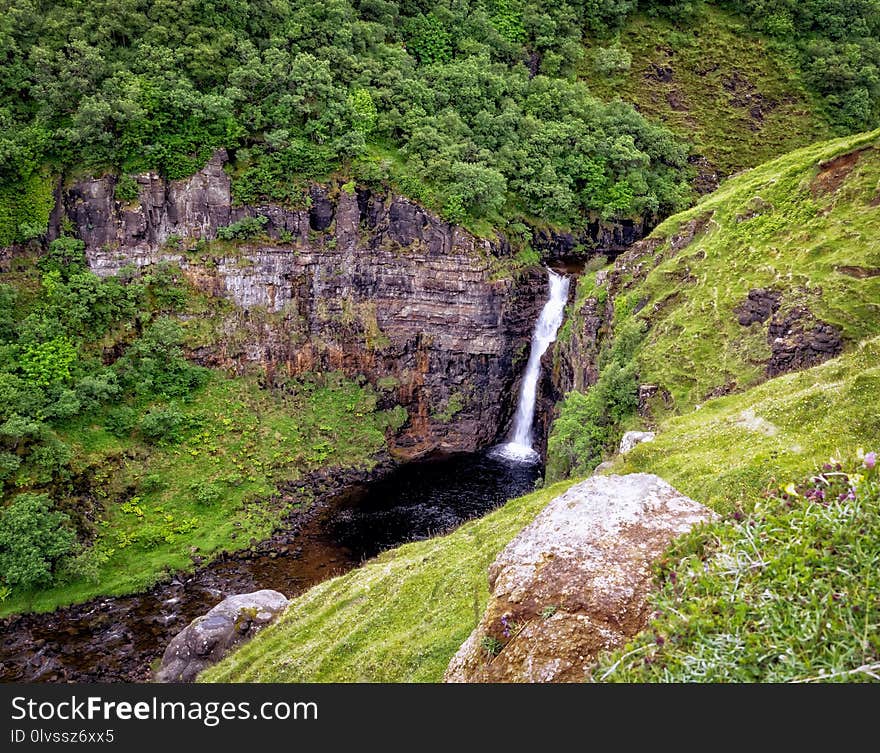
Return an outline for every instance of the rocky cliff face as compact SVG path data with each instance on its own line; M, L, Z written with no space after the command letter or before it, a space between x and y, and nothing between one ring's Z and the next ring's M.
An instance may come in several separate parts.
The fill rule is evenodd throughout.
M349 193L337 187L313 186L309 209L292 210L277 206L233 207L225 152L219 151L203 170L187 180L170 182L148 173L137 177L140 197L130 204L115 200L113 175L82 181L60 192L50 231L51 238L70 222L84 242L90 267L99 275L113 274L129 264L141 267L165 261L178 265L195 285L226 304L226 313L213 321L211 335L193 347L193 356L205 364L240 370L260 366L271 380L308 371L340 370L349 375L362 374L381 391L385 404L405 406L409 419L390 441L392 453L405 460L438 451L470 451L491 443L506 426L514 407L519 376L527 355L531 328L546 294L546 279L540 268L514 277L498 272L499 260L508 250L505 243L480 239L439 219L406 198L362 189ZM257 215L266 218L260 241L205 245L197 241L216 239L217 229Z

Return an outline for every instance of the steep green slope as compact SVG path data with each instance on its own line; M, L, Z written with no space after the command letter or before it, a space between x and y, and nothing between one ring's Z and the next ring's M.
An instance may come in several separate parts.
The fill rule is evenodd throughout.
M618 309L640 309L635 315L649 330L637 354L642 382L660 384L671 393L676 411L682 411L716 393L742 390L765 379L773 356L774 338L768 331L769 322L801 321L807 333L823 321L839 332L845 348L880 333L880 216L877 206L880 186L880 131L828 142L796 151L726 182L719 190L693 208L666 221L652 235L653 242L640 246L622 265L618 297L626 297ZM764 290L779 295L776 312L765 311L766 321L742 325L740 312L751 291Z
M648 422L687 411L713 397L743 391L781 373L810 367L880 333L880 212L876 211L880 189L880 131L806 147L727 180L720 189L689 210L672 217L618 259L612 268L579 278L577 296L556 348L556 361L567 359L574 370L602 370L596 386L584 392L572 391L561 404L549 439L548 472L550 479L590 472L616 444L622 430L643 420L636 414L639 385L652 385L653 396L642 402L641 413ZM592 357L597 319L602 322L598 358Z
M618 98L634 104L647 118L662 122L690 142L694 152L709 161L700 168L705 175L716 171L723 177L832 135L817 97L807 88L791 56L757 32L754 24L711 6L688 23L676 23L661 17L641 15L634 17L620 30L617 44L598 39L588 48L580 74L592 92L606 101Z
M315 587L296 599L278 623L203 674L201 680L215 682L380 681L384 682L439 681L451 657L476 624L487 599L486 570L498 552L553 498L575 482L573 478L519 499L449 535L394 549L356 570ZM614 472L646 471L659 474L685 492L722 512L752 507L764 493L822 463L829 455L858 446L880 445L880 423L871 398L880 387L880 340L875 339L854 353L802 373L780 377L742 395L716 399L697 412L665 422L655 442L638 446Z

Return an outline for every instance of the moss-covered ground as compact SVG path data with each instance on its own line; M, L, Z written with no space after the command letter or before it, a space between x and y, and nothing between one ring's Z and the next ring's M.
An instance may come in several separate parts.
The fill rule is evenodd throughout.
M817 100L803 84L788 50L778 48L751 29L746 21L709 5L689 24L674 24L661 18L636 15L626 24L614 46L622 47L631 57L629 68L615 72L596 71L596 50L610 45L609 39L598 41L587 53L580 75L594 94L605 100L620 98L635 105L644 116L663 123L692 143L694 153L702 155L721 176L727 176L833 134Z
M337 374L302 377L285 390L261 388L255 376L231 378L214 371L205 385L175 405L185 417L185 435L180 443L151 445L133 435L120 439L109 433L95 415L88 421L69 423L58 431L61 439L75 450L72 469L90 479L90 489L100 503L96 538L78 572L60 577L55 586L35 592L15 592L0 604L0 615L29 611L45 611L100 595L116 595L142 590L173 571L193 568L192 554L208 560L219 551L247 548L252 539L265 539L293 507L311 502L308 490L279 496L277 484L295 481L305 473L320 468L365 466L384 445L386 428L394 415L377 409L373 391ZM152 402L138 409L143 413L164 407Z

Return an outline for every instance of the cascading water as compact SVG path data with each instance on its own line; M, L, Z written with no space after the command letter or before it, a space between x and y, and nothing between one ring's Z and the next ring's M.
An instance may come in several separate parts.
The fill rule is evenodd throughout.
M492 454L517 462L534 463L539 460L539 456L532 446L532 428L535 411L537 386L540 373L541 359L551 343L555 341L558 330L562 323L564 310L568 298L569 280L567 276L548 270L550 291L549 297L542 310L535 326L531 342L531 349L528 361L522 380L517 408L508 442L496 447Z

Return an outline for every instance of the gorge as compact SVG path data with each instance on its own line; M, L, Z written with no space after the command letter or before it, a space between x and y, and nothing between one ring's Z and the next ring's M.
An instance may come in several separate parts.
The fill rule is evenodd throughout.
M880 117L880 0L590 0L131 0L123 3L6 0L0 23L0 680L31 682L583 682L880 680L880 412ZM422 730L459 716L415 695ZM490 690L501 718L519 719L500 692ZM494 708L470 705L485 723Z
M6 619L0 654L0 677L6 681L146 681L170 638L195 617L226 596L248 590L272 588L292 598L318 582L356 567L380 552L405 542L440 535L531 490L541 475L541 455L533 446L533 428L543 356L556 337L568 299L569 277L548 269L548 298L535 322L525 369L517 379L498 374L520 384L509 442L485 451L486 439L500 434L503 427L482 426L480 433L462 431L460 440L422 449L427 459L406 452L407 443L397 437L392 461L354 481L344 477L304 512L285 521L285 527L250 551L221 557L190 574L180 573L140 595L101 598L46 614L30 614ZM125 245L111 259L105 247L97 252L92 240L89 264L97 273L119 272L111 266L133 258L141 265L164 262L159 247L145 246L144 255L124 256ZM237 279L225 269L222 294L230 295L245 313L263 291L253 281ZM381 317L387 331L414 325L409 306L405 312ZM478 405L491 416L503 416L503 395L485 396ZM477 370L459 376L472 395L477 390L469 380L492 377ZM78 203L83 229L94 228L95 213ZM184 256L174 260L203 285L201 274ZM278 368L272 355L259 364L269 373ZM295 369L300 360L286 352L284 368ZM355 360L348 368L362 368L364 360ZM459 347L462 340L450 341L449 351ZM254 276L246 266L240 274ZM264 258L254 257L256 264L265 264ZM456 336L455 330L445 332L447 338ZM270 303L282 310L286 303ZM432 374L429 362L424 377ZM500 300L503 311L510 303ZM277 280L290 278L282 272Z

